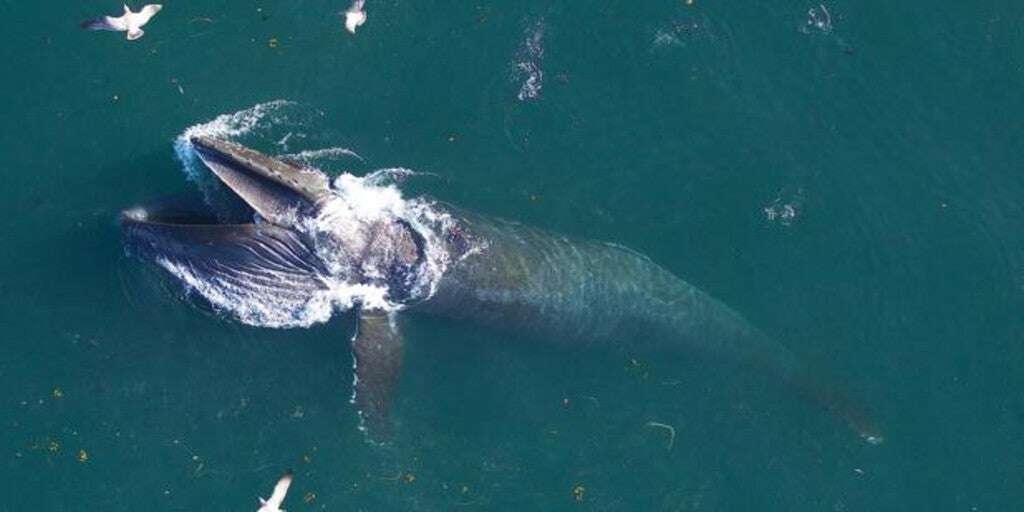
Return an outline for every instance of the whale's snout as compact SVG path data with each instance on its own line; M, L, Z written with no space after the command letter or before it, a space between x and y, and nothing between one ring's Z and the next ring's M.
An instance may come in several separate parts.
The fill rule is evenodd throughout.
M329 195L329 184L325 175L297 167L231 141L205 136L197 136L190 139L191 144L199 157L215 176L265 219L279 225L288 226L294 219L296 212L308 213L316 209Z
M128 222L142 222L148 220L148 212L144 207L139 206L127 209L121 212L120 217L121 224Z

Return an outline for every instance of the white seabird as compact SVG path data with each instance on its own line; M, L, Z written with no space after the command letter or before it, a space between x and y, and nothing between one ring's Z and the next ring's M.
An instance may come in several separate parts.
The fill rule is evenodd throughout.
M93 19L87 20L80 24L83 29L93 30L126 31L128 40L135 40L140 38L145 34L141 27L148 23L150 19L162 9L162 5L158 4L150 4L142 7L139 12L132 12L128 6L124 4L124 14L119 17L105 16Z
M366 13L363 9L366 0L354 0L351 6L345 13L345 27L349 32L354 34L357 28L365 22L367 17Z
M257 512L285 512L280 507L285 497L292 480L293 474L289 469L279 480L275 486L271 496L267 499L259 498L260 507Z

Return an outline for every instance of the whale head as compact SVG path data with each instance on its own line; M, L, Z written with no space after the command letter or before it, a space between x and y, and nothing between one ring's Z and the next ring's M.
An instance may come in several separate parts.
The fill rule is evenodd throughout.
M129 253L155 262L215 306L250 324L277 327L302 326L326 320L335 308L395 306L411 299L415 273L423 258L423 238L407 223L392 217L362 218L338 207L339 196L324 173L274 158L233 142L209 137L195 137L190 142L197 156L220 182L233 193L248 210L244 222L221 223L203 212L166 204L133 207L122 212L120 220Z

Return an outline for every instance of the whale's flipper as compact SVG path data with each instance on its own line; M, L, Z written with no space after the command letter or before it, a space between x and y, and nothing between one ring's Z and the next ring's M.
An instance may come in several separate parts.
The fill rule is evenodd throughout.
M352 401L357 407L361 422L360 426L373 439L378 441L386 439L391 433L389 413L393 393L397 383L403 359L403 339L394 318L389 313L378 310L363 309L359 312L357 330L352 342L354 373L354 387Z

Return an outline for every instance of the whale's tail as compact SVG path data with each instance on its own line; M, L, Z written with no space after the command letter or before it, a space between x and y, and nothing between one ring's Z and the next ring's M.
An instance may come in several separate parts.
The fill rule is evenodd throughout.
M851 397L822 373L810 367L788 348L754 327L737 312L689 284L663 271L651 271L648 279L649 289L659 290L660 294L652 296L647 305L652 323L661 327L664 339L677 339L682 335L685 345L696 351L709 353L719 358L754 368L832 414L844 420L862 439L871 444L880 444L885 439L865 406ZM660 288L655 283L664 283Z
M860 403L838 387L805 369L787 379L790 386L807 399L823 407L831 413L841 418L866 442L873 445L883 444L884 440L883 434L864 404Z
M768 375L777 378L783 386L795 392L809 402L822 408L829 413L841 419L861 438L869 444L876 445L883 443L885 438L866 405L855 399L822 372L813 369L802 361L789 349L749 325L737 314L733 313L737 318L745 339L740 342L745 346L741 349L735 348L731 352L732 358L739 359L739 363L752 365Z

